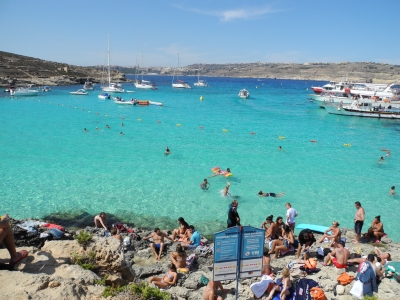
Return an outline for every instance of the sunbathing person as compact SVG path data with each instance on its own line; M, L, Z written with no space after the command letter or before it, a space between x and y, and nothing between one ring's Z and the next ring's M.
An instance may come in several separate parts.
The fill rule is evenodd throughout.
M327 238L329 239L331 244L332 244L332 242L340 243L341 239L341 231L339 227L339 223L336 221L335 220L332 224L332 226L326 230L318 242L318 243L322 243L326 237ZM328 233L331 231L331 234Z
M271 196L269 197L279 198L285 195L285 193L283 192L277 194L272 192L268 193L264 193L260 190L258 193L259 197L267 197Z
M288 252L292 246L294 242L294 236L290 226L286 225L284 225L283 233L282 238L273 240L272 242L271 249L268 254L271 254L275 252L275 254L274 258L277 259L281 250L284 253Z
M170 255L170 259L172 263L176 266L177 269L186 267L186 261L187 255L183 247L179 244L176 247L176 251L171 253Z
M334 250L326 256L324 261L322 264L325 266L329 265L329 262L332 261L332 263L336 268L341 269L346 268L348 265L348 260L350 256L350 252L340 243L333 242L332 245L333 243Z
M212 175L208 176L208 178L217 176L221 175L225 175L226 174L231 173L230 168L226 168L228 169L225 171L218 168L218 169L215 170Z
M376 239L376 243L379 243L382 237L383 236L385 235L383 227L383 224L380 219L380 216L376 216L372 222L371 226L368 230L368 235L370 238L373 237Z
M173 239L169 237L166 233L162 232L159 228L155 228L153 233L148 236L143 238L143 240L149 240L147 239L153 238L153 242L149 244L151 248L156 257L156 260L160 260L163 252L164 246L164 238L166 238L172 241L173 243ZM158 250L159 254L156 254Z
M9 222L9 218L8 214L7 214L0 218L2 218L0 222L0 243L3 243L4 245L7 249L11 257L10 260L9 264L12 266L18 265L22 260L28 256L28 252L26 250L22 250L18 252L16 251L14 237L12 229L10 226Z
M208 283L204 290L203 295L203 299L206 300L222 300L222 296L217 296L218 287L223 293L227 293L229 290L224 289L220 281L213 281L211 278Z
M107 227L107 218L105 212L101 212L100 214L95 216L94 221L96 229L97 228L104 228L104 230L108 230Z
M183 217L180 217L178 218L179 228L173 230L172 234L172 238L175 242L182 241L188 241L189 238L187 230L189 226L189 224L185 221Z
M175 265L171 263L169 266L169 271L167 271L163 277L164 278L161 278L153 276L149 278L149 282L154 284L158 287L163 289L167 289L176 284L177 278L178 277L177 270Z
M382 262L381 258L375 254L368 254L367 258L360 258L348 259L348 263L353 263L360 264L366 261L369 261L375 271L377 279L377 281L380 281L384 275L384 273L382 270L381 262ZM379 262L379 268L377 264L377 263Z
M113 227L114 228L111 228L110 232L112 237L118 240L122 243L123 242L123 238L122 237L118 232L117 228Z
M266 218L266 221L262 222L260 226L260 228L264 228L266 231L267 233L267 231L270 227L272 222L272 217L270 216Z
M390 253L384 253L380 251L376 246L375 249L375 254L379 257L380 257L382 261L381 262L382 265L386 265L388 261L391 261L391 257Z

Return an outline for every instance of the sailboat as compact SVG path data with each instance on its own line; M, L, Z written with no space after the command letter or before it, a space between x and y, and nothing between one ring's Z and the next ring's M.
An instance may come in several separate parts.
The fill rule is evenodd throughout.
M177 76L177 81L178 82L174 83L175 72L175 68L174 71L172 82L172 87L175 88L184 88L191 89L191 86L185 82L179 79L179 76ZM179 67L179 53L178 55L178 69Z
M138 78L138 71L137 73L136 80L134 83L135 87L138 89L151 89L156 90L157 88L157 86L153 83L149 81L145 80L143 80L143 74L141 71L142 75L142 79L140 81ZM137 65L137 70L141 70L139 68L139 65ZM143 54L142 56L142 66L143 64Z
M111 83L110 64L110 56L109 39L109 35L108 38L108 86L102 86L101 88L104 92L113 93L123 93L124 91L124 90L121 85L122 84L112 83Z
M201 80L199 79L200 69L200 65L198 61L198 81L194 83L194 86L205 87L209 86L208 85L206 81L205 80Z

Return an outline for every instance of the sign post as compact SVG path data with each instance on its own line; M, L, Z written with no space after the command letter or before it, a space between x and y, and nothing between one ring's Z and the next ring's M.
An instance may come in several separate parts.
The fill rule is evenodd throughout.
M213 277L213 281L230 280L236 279L236 300L238 297L238 279L261 276L262 268L265 230L249 226L235 226L214 234L214 254Z

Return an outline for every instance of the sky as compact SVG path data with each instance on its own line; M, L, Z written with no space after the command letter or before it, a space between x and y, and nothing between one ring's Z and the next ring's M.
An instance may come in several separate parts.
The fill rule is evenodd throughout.
M398 33L400 26L400 0L342 0L328 1L306 0L205 0L201 1L183 0L117 0L111 1L95 0L0 0L0 22L2 33L0 50L51 61L83 66L104 65L106 60L108 33L110 37L111 65L132 66L138 63L145 67L177 67L179 53L179 67L199 63L217 63L286 62L300 63L313 62L375 62L393 64L400 64L400 41Z

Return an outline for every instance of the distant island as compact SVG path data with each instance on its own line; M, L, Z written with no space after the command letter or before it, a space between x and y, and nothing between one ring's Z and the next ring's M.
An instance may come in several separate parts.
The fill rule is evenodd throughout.
M346 78L354 82L390 83L400 81L400 65L394 65L370 62L353 62L331 63L326 62L294 63L270 63L257 62L251 63L207 64L195 64L175 69L180 75L195 76L200 72L201 76L230 77L257 78L304 80L319 80L323 81L338 80ZM103 66L96 66L84 67L49 61L0 51L0 86L7 86L13 83L17 86L36 85L62 85L83 84L87 79L99 84L104 76ZM144 68L112 66L111 76L113 81L118 82L128 81L125 74L136 74L141 73L155 75L172 75L175 67L150 67Z

